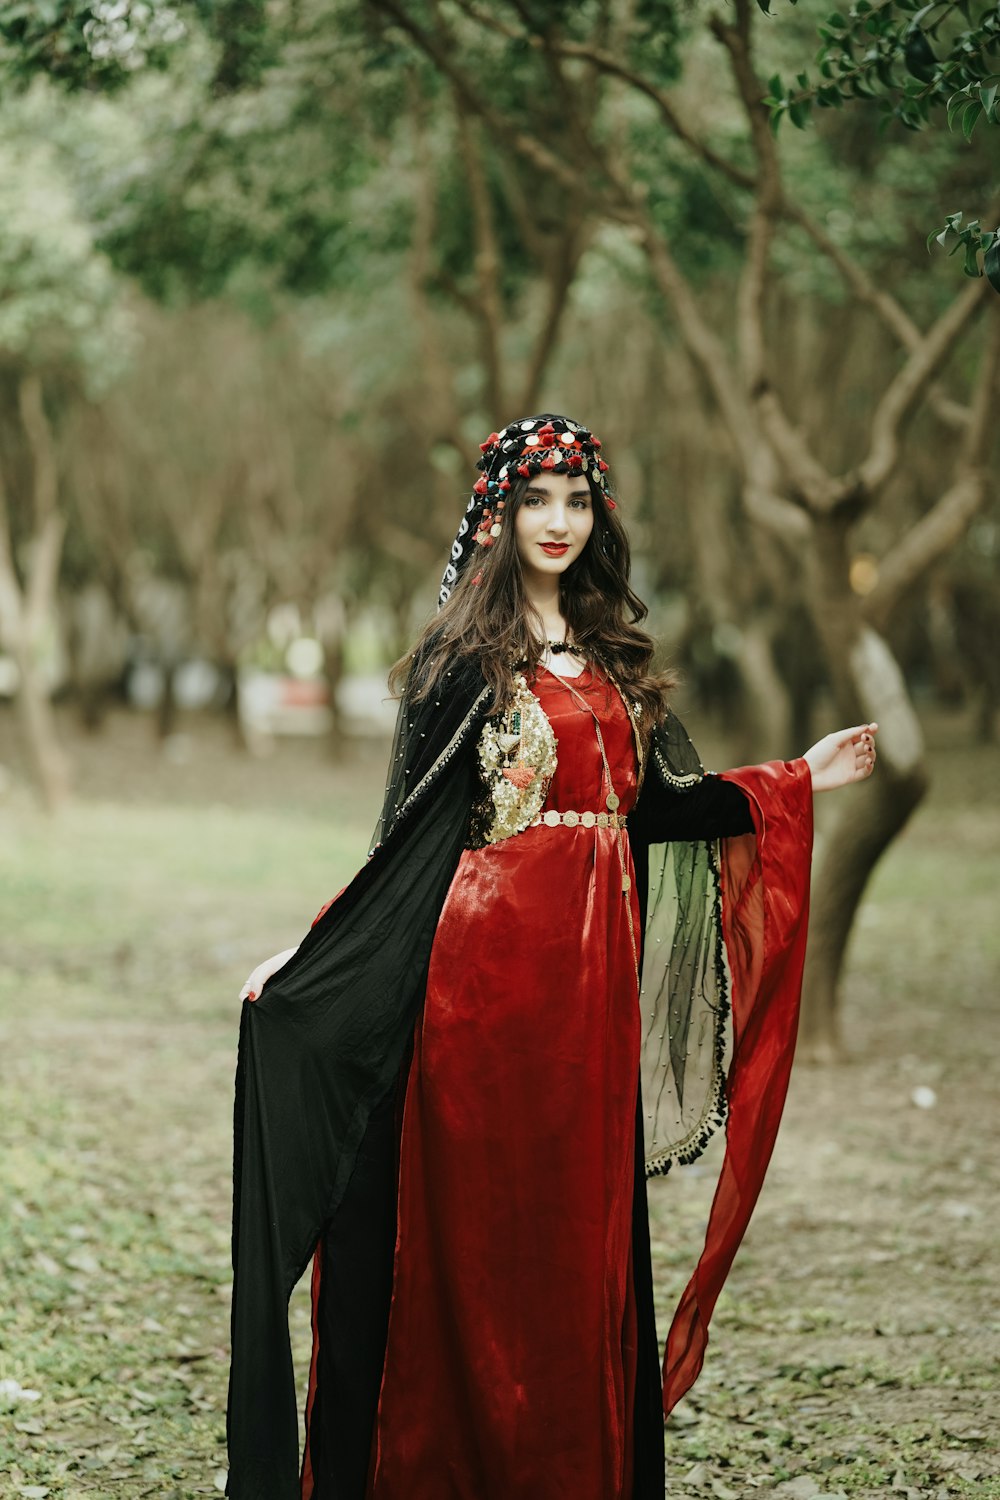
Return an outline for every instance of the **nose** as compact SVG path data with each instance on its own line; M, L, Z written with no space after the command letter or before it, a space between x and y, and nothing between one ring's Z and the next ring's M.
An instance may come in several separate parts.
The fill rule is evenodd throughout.
M549 534L556 536L565 535L568 530L566 507L560 502L548 506L547 523L546 529Z

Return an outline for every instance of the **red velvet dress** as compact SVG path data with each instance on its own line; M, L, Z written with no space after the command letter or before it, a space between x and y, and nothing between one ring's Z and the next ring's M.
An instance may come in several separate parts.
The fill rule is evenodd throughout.
M635 956L640 921L635 886L623 893L623 869L633 875L628 840L613 828L543 824L462 856L440 917L406 1091L401 1140L397 1243L387 1347L369 1475L369 1500L622 1500L631 1493L631 1418L636 1346L631 1263L631 1224L640 1033ZM593 717L578 705L562 680L543 670L534 686L558 738L558 764L544 808L603 812L607 791ZM619 694L589 668L568 682L597 709L620 814L631 811L638 788L633 730Z

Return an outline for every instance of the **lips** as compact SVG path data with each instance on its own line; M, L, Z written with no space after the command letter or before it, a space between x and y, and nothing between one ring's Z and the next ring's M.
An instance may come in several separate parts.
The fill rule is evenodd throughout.
M550 556L555 557L562 557L569 549L569 544L553 544L540 544L542 549Z

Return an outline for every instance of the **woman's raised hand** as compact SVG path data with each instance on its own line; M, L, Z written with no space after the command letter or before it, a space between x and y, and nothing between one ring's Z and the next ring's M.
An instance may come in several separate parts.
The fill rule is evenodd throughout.
M876 759L874 736L879 728L875 722L831 733L812 746L803 757L811 768L813 791L826 791L866 779L873 771Z
M297 945L265 960L254 968L240 992L239 996L241 1000L248 999L252 1001L258 998L267 980L278 970L283 967L297 950Z

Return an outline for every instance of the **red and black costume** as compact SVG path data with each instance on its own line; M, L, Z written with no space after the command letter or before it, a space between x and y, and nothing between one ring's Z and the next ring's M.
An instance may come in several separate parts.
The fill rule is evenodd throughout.
M672 712L643 740L633 705L595 660L575 679L541 669L522 678L518 703L497 716L476 664L459 660L427 697L419 697L419 663L401 707L379 837L365 867L319 917L292 959L243 1010L235 1117L233 1354L228 1418L231 1497L246 1500L656 1500L663 1495L663 1416L698 1376L713 1307L755 1203L778 1128L794 1043L804 944L812 828L811 776L803 760L708 776ZM654 1319L645 1175L697 1154L724 1118L728 1140L703 1252L672 1322L661 1376ZM287 1321L288 1296L312 1258L314 1345L302 1464Z
M537 825L501 842L467 850L478 790L474 730L484 722L484 694L457 668L440 704L407 705L395 784L414 787L387 816L386 837L256 1002L244 1004L237 1088L230 1494L239 1499L378 1495L496 1497L557 1495L651 1497L663 1494L662 1398L671 1406L699 1371L709 1316L759 1190L779 1119L794 1041L811 839L811 784L805 762L778 763L672 785L698 768L675 717L667 717L635 808L628 714L595 671L579 687L606 705L605 735L624 795L633 890L623 894L608 829ZM722 921L728 943L736 1049L728 1070L728 1148L703 1254L671 1329L661 1395L653 1311L637 1081L641 1023L623 897L637 923L651 852L707 851L721 837ZM592 805L599 786L593 731L554 677L541 673L536 687L562 751L545 806ZM316 1333L304 1489L301 1484L286 1306L292 1288L313 1255ZM711 944L713 930L690 936L684 944Z

